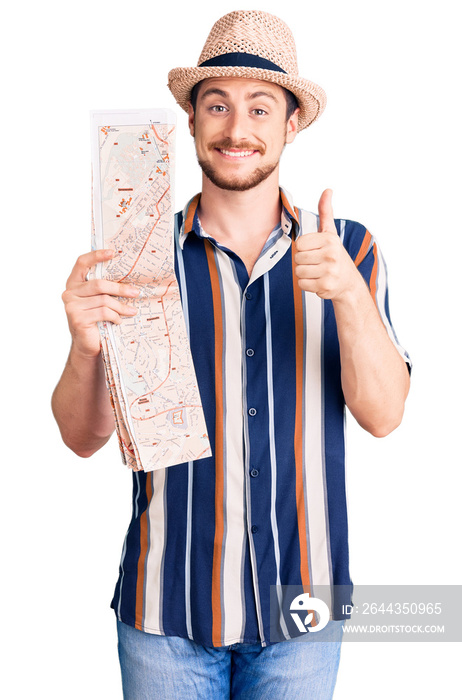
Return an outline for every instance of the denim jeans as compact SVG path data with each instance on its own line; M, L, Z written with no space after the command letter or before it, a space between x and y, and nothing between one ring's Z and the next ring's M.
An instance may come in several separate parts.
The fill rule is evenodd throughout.
M280 700L286 698L290 700L332 700L340 657L340 650L343 633L342 622L331 621L322 632L324 638L332 641L316 641L316 633L309 633L297 641L289 640L263 647L259 644L240 643L218 648L203 646L187 639L145 633L123 623L117 621L119 658L121 666L124 700Z

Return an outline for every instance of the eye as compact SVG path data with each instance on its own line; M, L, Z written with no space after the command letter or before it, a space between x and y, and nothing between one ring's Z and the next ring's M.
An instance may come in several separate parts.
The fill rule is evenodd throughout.
M267 114L267 113L264 109L260 108L256 108L252 110L252 113L256 115L257 116L263 116Z
M226 111L226 108L222 105L212 105L209 109L210 111L218 113L222 113L222 112Z

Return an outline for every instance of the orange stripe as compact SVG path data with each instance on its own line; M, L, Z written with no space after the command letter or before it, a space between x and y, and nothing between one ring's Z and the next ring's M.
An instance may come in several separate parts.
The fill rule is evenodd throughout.
M294 444L296 479L296 491L297 513L300 553L300 565L301 581L305 591L309 591L310 579L308 561L308 540L306 528L306 519L303 474L303 384L304 362L304 344L303 329L304 325L303 312L303 293L298 284L297 278L293 272L294 307L295 317L296 369L296 402ZM295 245L292 243L292 262L294 267Z
M369 249L370 243L372 237L370 233L366 229L365 237L364 235L363 241L354 262L357 267L364 259Z
M215 532L212 571L212 642L215 647L222 644L221 637L222 619L221 596L221 568L224 532L224 515L223 510L224 488L223 439L223 376L222 369L223 347L223 335L221 294L218 274L212 244L207 240L205 246L211 282L213 300L215 345L215 385L216 407L215 452Z
M190 203L185 220L184 231L185 233L189 233L192 229L194 216L200 199L200 194L197 194Z
M142 625L144 614L144 594L145 572L145 567L148 548L148 510L152 495L152 481L153 475L152 473L147 476L146 483L147 507L140 519L140 554L138 560L138 567L136 593L135 627L141 631Z
M296 207L295 208L295 217L297 221L299 224L300 226L301 214L300 209Z
M300 221L298 214L298 212L293 210L293 209L282 190L280 190L280 194L282 203L284 207L289 213L292 217L293 216L296 220L298 224Z

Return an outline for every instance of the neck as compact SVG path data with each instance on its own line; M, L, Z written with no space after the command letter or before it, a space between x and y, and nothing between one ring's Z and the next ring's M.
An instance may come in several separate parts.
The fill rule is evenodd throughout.
M243 192L224 190L216 187L204 174L202 192L198 213L205 232L240 256L250 273L253 266L269 234L280 220L281 214L281 207L277 168L271 176L254 188Z

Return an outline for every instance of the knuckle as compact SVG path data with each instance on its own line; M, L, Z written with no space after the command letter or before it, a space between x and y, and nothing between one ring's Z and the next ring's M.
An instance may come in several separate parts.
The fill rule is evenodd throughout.
M65 308L67 316L72 319L78 321L79 319L79 308L77 304L73 301L69 301L71 302L68 302Z
M104 306L113 310L119 310L120 304L115 297L112 296L108 294L103 294L102 297L102 301Z
M102 308L101 319L102 320L114 323L118 325L120 324L121 320L120 316L117 312L107 307Z
M95 279L91 281L92 287L94 292L98 294L105 294L106 292L104 281L104 280L99 279Z
M76 266L80 267L84 267L88 266L88 258L89 254L88 253L84 253L78 257L76 262Z

